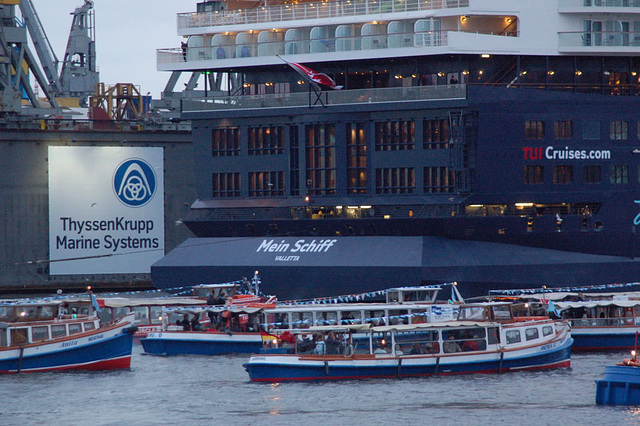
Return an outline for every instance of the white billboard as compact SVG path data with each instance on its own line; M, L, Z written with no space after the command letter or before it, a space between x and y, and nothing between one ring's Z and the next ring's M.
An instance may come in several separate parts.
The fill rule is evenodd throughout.
M150 266L164 256L164 188L163 149L159 147L59 147L51 146L48 151L49 157L49 221L50 275L91 274L150 273Z

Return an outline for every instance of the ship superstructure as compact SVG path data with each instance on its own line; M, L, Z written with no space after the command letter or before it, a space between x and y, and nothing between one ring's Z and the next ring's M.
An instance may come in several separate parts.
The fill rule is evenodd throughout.
M229 279L257 267L285 297L330 294L388 287L390 280L418 283L460 281L476 293L503 286L570 285L636 281L640 274L637 226L640 222L639 180L640 128L637 113L640 102L640 3L626 0L460 1L365 0L258 4L251 2L205 2L197 5L197 12L178 15L178 34L187 38L182 48L157 50L159 70L201 72L206 97L182 100L183 117L192 119L198 196L184 221L199 238L189 240L151 268L155 285ZM324 90L293 70L287 62L302 65L331 77L342 90Z

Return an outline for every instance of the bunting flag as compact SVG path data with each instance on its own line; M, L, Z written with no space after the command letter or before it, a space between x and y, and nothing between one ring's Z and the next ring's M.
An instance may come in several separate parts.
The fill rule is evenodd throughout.
M312 69L301 64L289 61L279 56L280 58L295 70L301 75L308 81L317 85L323 86L335 90L339 90L344 87L337 85L335 81L325 73L319 73Z

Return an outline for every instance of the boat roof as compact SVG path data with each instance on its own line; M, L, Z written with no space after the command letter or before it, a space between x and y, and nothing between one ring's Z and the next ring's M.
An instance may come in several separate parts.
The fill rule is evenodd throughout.
M97 297L98 301L106 307L115 308L131 306L131 307L138 306L165 306L188 305L204 305L205 303L202 299L183 297L173 297L151 298L134 298L112 297L105 298Z
M564 310L572 308L586 308L607 307L611 306L626 307L633 307L640 306L640 300L598 300L594 301L587 301L565 302L560 302L554 303L555 308L559 310Z
M344 312L362 310L373 310L396 309L424 309L432 306L458 308L461 305L456 305L445 303L437 304L419 303L349 303L327 304L312 304L290 305L285 304L279 305L274 308L267 309L268 313L296 312L301 311L305 312L312 311L321 312L342 311Z
M444 322L409 324L403 324L371 327L371 331L378 332L398 332L430 329L451 328L479 327L492 326L496 326L500 324L487 321L442 321Z

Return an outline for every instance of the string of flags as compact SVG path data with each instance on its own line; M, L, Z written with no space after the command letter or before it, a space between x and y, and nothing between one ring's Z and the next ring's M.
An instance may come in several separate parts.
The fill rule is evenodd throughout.
M562 287L549 288L545 286L539 288L523 289L499 290L490 290L488 295L505 295L512 296L532 294L547 293L578 292L589 292L587 291L622 289L636 287L640 286L640 282L633 282L629 283L617 283L597 285Z

